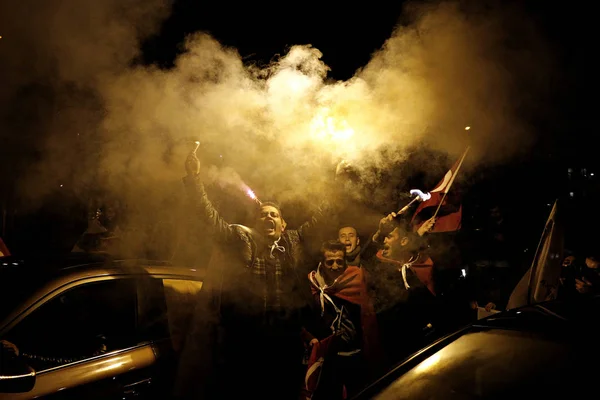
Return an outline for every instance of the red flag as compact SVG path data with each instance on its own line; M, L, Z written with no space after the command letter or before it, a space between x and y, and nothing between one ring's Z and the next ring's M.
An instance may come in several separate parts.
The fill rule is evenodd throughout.
M469 149L468 147L460 158L445 175L443 178L430 193L432 198L422 202L417 208L412 218L411 223L415 232L427 218L420 219L416 219L417 215L421 213L424 209L431 208L432 212L431 216L435 215L439 208L447 204L448 200L447 194L449 191ZM436 218L436 222L431 232L450 232L459 230L461 226L462 212L462 205L459 205L458 210L442 215L438 214Z
M332 335L324 339L313 345L310 357L308 361L308 368L305 377L302 398L306 400L312 399L312 397L318 386L324 361L329 351L330 346L336 335Z
M10 252L3 241L1 237L0 238L0 257L6 256L10 256L11 254Z

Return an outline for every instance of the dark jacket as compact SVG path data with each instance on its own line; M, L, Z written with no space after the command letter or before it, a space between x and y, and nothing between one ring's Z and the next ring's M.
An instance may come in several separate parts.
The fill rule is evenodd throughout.
M259 288L270 278L265 275L270 263L277 263L280 270L273 279L281 279L280 288L284 300L289 301L289 292L298 287L308 272L303 270L304 262L303 242L309 230L316 225L323 209L318 210L317 215L296 230L284 230L276 249L272 249L270 244L265 243L261 235L252 229L239 225L229 224L221 217L208 198L203 185L198 178L185 177L184 183L195 211L195 216L201 220L210 231L219 246L218 256L213 258L209 266L210 271L208 275L220 293L222 305L237 308L244 308L245 314L259 312L251 308L265 302L259 295ZM305 295L301 301L307 300Z

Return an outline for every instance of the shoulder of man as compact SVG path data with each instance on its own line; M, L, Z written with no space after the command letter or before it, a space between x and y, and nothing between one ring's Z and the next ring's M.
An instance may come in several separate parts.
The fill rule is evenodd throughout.
M284 239L292 246L297 246L300 242L301 241L299 233L297 230L287 230L283 232Z

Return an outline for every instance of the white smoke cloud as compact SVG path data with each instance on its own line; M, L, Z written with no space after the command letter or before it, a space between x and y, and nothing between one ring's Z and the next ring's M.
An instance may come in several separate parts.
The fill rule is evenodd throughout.
M137 203L164 196L162 188L179 181L192 137L221 150L230 168L217 173L215 167L205 166L212 180L221 180L235 186L239 181L255 183L263 197L275 196L288 201L318 197L330 184L333 165L342 158L351 160L370 187L377 187L381 167L405 160L409 148L421 143L455 157L471 144L470 164L500 162L525 149L532 138L519 113L525 98L520 93L526 89L530 98L539 91L540 64L532 64L531 59L547 59L534 29L527 28L518 11L463 9L454 1L406 9L412 23L398 27L380 50L349 81L329 82L328 67L322 60L322 52L309 45L292 46L286 55L263 68L245 64L236 50L225 46L206 33L196 33L186 39L185 52L176 59L174 68L167 70L136 64L141 39L157 31L160 21L168 16L168 8L162 0L85 2L69 1L22 2L9 11L3 4L0 14L12 18L2 21L9 45L1 42L0 51L11 52L4 79L9 83L0 101L13 104L22 87L34 84L46 86L54 99L41 105L51 117L23 128L36 131L43 139L35 146L42 155L40 162L28 166L21 182L21 191L32 198L42 198L56 187L56 181L68 181L73 190L83 194L94 184ZM26 16L33 18L26 30L15 22ZM15 125L5 124L4 131L17 136ZM519 36L519 46L511 44L516 31ZM517 28L507 29L509 19Z

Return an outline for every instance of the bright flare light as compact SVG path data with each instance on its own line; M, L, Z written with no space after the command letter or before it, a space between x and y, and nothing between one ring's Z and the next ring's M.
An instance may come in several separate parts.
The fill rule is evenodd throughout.
M470 130L470 126L467 126L466 125L465 130L469 131L467 130Z
M260 205L262 205L262 203L258 198L252 189L250 189L247 185L243 184L243 189L248 197L253 200Z
M354 131L349 125L346 120L335 118L329 114L329 109L323 109L320 113L316 115L311 124L311 130L312 136L320 140L347 140L353 137Z

